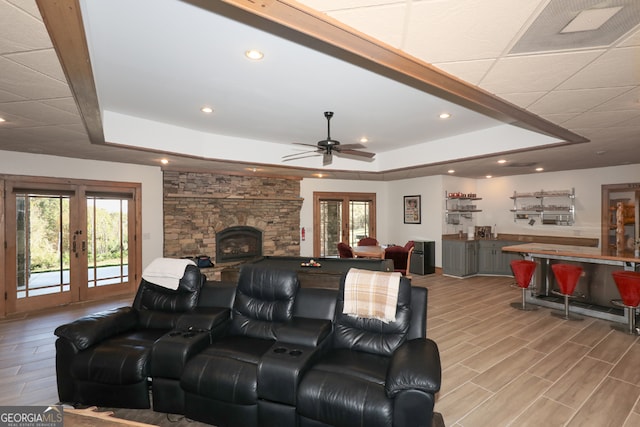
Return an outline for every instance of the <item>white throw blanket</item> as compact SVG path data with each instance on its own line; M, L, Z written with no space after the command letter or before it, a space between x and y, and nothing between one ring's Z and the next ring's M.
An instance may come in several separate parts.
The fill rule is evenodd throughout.
M145 281L170 289L177 290L178 288L180 279L183 277L185 270L188 265L196 265L192 260L188 259L160 258L156 258L144 269L142 276Z
M396 314L399 286L401 274L397 272L384 272L364 270L351 268L348 272L345 280L343 313L360 317L377 319L387 323L395 320Z

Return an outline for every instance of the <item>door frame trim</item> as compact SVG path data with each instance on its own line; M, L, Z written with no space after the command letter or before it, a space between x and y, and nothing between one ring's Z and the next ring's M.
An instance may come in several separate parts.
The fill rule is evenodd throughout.
M6 274L0 274L0 317L6 317L8 313L8 284L15 282L8 275L7 263L14 261L8 259L7 224L7 197L12 196L12 191L7 191L7 187L31 190L40 190L47 189L67 191L72 187L76 198L82 188L82 195L87 188L91 191L109 190L107 192L131 195L133 201L135 224L129 226L129 230L134 232L129 237L129 250L133 255L133 265L129 265L128 273L131 284L130 289L123 290L119 289L112 292L105 292L99 296L92 296L93 299L100 299L117 295L135 294L142 274L142 213L141 196L142 184L138 182L132 182L97 180L16 175L0 174L0 264ZM78 302L81 295L72 295L72 302ZM32 310L37 310L41 308L36 304ZM25 312L25 310L16 310L15 312ZM82 295L88 294L85 290Z

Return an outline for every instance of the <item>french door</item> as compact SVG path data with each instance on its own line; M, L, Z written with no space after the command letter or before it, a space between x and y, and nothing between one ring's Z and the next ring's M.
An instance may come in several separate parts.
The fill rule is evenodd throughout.
M344 242L354 247L362 237L376 237L376 209L375 205L376 197L375 193L346 193L324 192L314 192L314 257L333 257L338 256L337 243Z
M4 278L6 313L21 312L80 301L99 299L107 296L134 292L139 276L139 245L136 238L139 226L137 222L140 193L139 184L115 183L105 184L101 182L26 178L4 180L5 246L4 257L5 273Z

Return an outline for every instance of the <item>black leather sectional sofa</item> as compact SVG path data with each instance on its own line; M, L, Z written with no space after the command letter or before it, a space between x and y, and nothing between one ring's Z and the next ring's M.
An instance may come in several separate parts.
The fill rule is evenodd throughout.
M222 427L295 426L377 427L432 426L435 395L440 388L441 372L438 348L434 342L426 338L427 289L412 287L406 278L401 279L395 321L386 323L379 320L354 317L342 313L344 276L339 290L300 288L295 272L248 265L241 269L237 285L206 281L195 266L188 266L177 290L169 290L143 280L132 306L84 317L56 329L56 364L59 398L62 403L115 407L150 408L160 412L184 414L188 418Z

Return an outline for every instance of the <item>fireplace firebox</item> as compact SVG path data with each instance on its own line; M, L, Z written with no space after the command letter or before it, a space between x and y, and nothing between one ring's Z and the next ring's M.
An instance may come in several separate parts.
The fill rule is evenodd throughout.
M216 263L222 263L249 259L262 256L262 231L256 228L249 226L233 226L216 233Z

